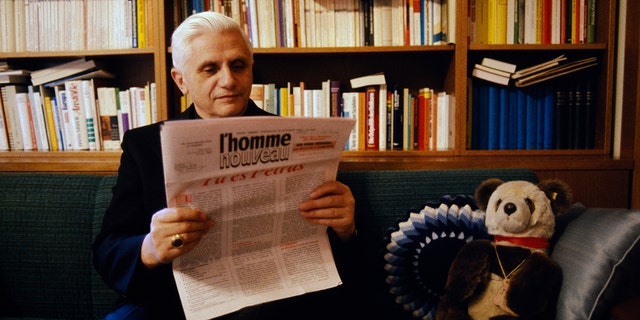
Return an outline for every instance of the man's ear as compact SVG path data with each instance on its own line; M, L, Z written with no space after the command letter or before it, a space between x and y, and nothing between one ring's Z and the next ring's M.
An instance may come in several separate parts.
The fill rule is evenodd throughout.
M184 78L182 74L179 70L174 67L172 68L171 69L171 76L178 87L183 94L187 94L188 93L188 89L184 82Z

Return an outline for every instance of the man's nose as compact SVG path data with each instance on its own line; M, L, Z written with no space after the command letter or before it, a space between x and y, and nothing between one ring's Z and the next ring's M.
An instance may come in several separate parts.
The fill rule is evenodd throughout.
M220 69L220 70L218 74L219 76L218 82L223 86L228 86L234 83L235 82L235 78L229 66L225 66Z

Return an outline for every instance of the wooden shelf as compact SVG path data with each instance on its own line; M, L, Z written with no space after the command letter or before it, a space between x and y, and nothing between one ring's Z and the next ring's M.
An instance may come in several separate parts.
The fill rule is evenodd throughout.
M617 0L597 0L595 44L534 44L492 45L467 43L467 21L468 1L458 0L457 5L455 44L427 46L390 46L307 48L254 48L254 83L274 83L278 86L284 86L289 82L303 81L311 87L318 86L327 79L340 80L344 89L351 89L347 81L353 77L384 71L389 83L411 88L428 87L449 92L456 97L456 144L454 149L445 151L381 151L345 152L340 163L340 170L404 170L523 167L534 169L542 178L551 176L569 179L576 184L580 184L578 193L587 198L598 192L612 193L611 197L626 206L631 202L630 189L637 149L625 147L620 160L614 160L612 151L616 46ZM467 148L467 112L469 79L473 65L487 56L513 62L520 66L545 61L562 53L570 57L597 56L599 66L596 89L597 123L594 149L584 150L472 150ZM154 5L154 48L139 49L45 52L0 53L0 59L36 66L81 56L105 60L115 66L130 70L123 73L125 83L141 81L143 77L153 77L158 85L159 120L169 118L178 112L179 93L171 82L169 73L171 49L167 47L175 19L173 9L177 2L165 0ZM0 152L0 171L51 172L71 172L112 174L117 172L120 152ZM637 120L624 118L622 126L624 132L630 133ZM576 177L581 175L604 181L586 181ZM636 106L624 106L624 114L633 114L628 109ZM625 146L634 143L623 136ZM603 182L605 191L599 189Z
M451 151L436 152L414 151L364 151L360 152L344 151L340 165L340 170L407 170L430 169L498 168L530 168L536 170L628 170L633 168L633 160L614 160L606 156L580 154L580 156L568 155L540 158L520 155L504 156L489 155L456 157ZM121 152L70 151L54 152L28 152L12 151L0 153L0 171L57 172L81 172L88 173L95 172L109 174L117 173Z
M42 152L34 151L32 152L10 151L8 152L0 152L0 171L11 172L11 171L28 172L81 173L115 174L118 169L121 152L89 151L74 151Z

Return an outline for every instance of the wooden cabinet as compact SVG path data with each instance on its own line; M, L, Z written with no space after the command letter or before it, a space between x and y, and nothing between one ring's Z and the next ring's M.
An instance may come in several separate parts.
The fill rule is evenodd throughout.
M308 84L318 86L327 79L340 80L344 90L348 88L349 79L366 74L384 72L389 82L411 88L429 87L449 92L455 96L456 110L454 115L456 122L455 148L444 151L370 151L344 152L340 170L395 170L524 167L532 168L542 177L555 177L565 179L573 184L576 200L590 206L630 206L630 191L633 168L633 154L628 152L618 159L614 159L612 150L615 78L617 11L615 0L597 0L595 43L588 44L502 45L468 44L467 14L469 7L467 0L456 0L455 26L456 30L455 44L430 46L412 46L304 48L255 48L254 83L274 83L278 86L285 86L287 82L303 81ZM596 56L599 64L596 79L596 109L595 144L593 148L577 150L478 150L468 147L468 86L473 66L484 57L492 57L525 66L561 55L577 56ZM178 92L168 76L170 65L169 37L179 16L174 8L178 8L173 1L158 1L154 7L154 35L157 46L149 49L108 52L80 52L24 54L0 54L0 58L14 62L29 63L46 59L68 59L75 56L86 55L104 59L129 70L123 81L140 81L140 75L150 75L158 84L158 97L163 110L160 119L171 117L179 111ZM9 152L0 154L0 171L59 171L114 172L117 168L117 154L91 153L31 153ZM626 128L635 124L623 119Z

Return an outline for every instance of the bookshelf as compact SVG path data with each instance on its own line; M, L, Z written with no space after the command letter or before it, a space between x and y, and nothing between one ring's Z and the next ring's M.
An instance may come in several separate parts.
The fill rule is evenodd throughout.
M342 81L343 90L348 89L349 79L366 74L384 72L389 82L414 88L426 86L454 94L456 103L456 125L455 148L444 151L350 151L344 153L340 166L340 170L399 170L526 167L536 171L540 178L562 178L575 188L576 200L590 206L630 206L632 178L634 167L633 152L626 152L618 159L614 159L612 151L617 9L615 0L597 0L595 42L587 44L486 44L468 43L467 13L469 8L468 0L457 0L454 23L456 31L455 44L420 46L307 47L303 48L255 48L254 83L271 82L283 87L289 81L301 81L319 87L321 82L329 79ZM468 86L474 64L486 57L500 59L524 66L552 58L561 54L576 56L596 56L598 60L596 91L596 120L594 147L589 149L531 150L479 150L468 147L469 138L466 133L468 122ZM142 65L144 70L153 70L153 77L158 84L158 96L161 113L159 119L169 118L179 112L179 93L168 76L170 65L170 51L167 47L172 30L179 20L180 2L160 1L153 8L154 37L157 45L153 48L103 51L12 54L0 53L0 58L12 62L31 63L55 59L62 60L77 56L90 56L131 67ZM118 153L64 152L48 153L2 152L0 156L0 171L60 171L114 173L118 165ZM132 72L124 76L123 82L136 82L144 72ZM622 126L633 129L635 119L625 119Z
M167 119L167 94L166 49L164 31L164 7L161 3L154 0L144 0L146 5L147 45L140 48L73 50L39 51L35 50L6 52L0 52L0 61L6 61L12 68L19 69L38 70L70 61L83 57L95 61L106 70L115 74L116 78L112 80L112 85L119 88L139 87L154 81L158 86L157 102L159 106L157 115L158 119ZM61 172L112 174L118 170L120 151L2 151L0 155L0 171L9 172ZM101 12L101 18L112 17L111 13ZM87 43L87 48L95 45ZM114 7L105 1L103 4ZM15 1L16 5L23 2Z

